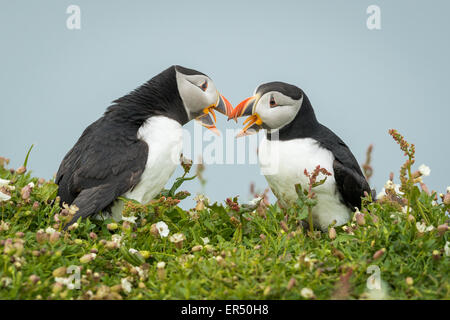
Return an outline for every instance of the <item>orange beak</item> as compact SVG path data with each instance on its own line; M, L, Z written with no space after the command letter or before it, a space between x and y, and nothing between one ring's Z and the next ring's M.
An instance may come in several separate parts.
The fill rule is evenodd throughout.
M253 96L244 100L238 104L229 118L230 119L234 119L237 123L237 118L244 116L249 116L244 122L243 124L246 125L236 137L242 137L240 136L250 135L255 133L261 129L262 121L258 114L253 111L259 98L258 96Z
M255 95L244 100L236 106L231 114L228 119L228 120L233 119L237 122L237 117L252 115L253 111L253 105L254 107L256 100L257 102L257 98Z
M203 109L203 114L196 118L195 120L199 121L201 125L212 131L216 134L220 136L220 131L216 128L215 124L217 120L216 117L215 110L229 117L233 111L233 108L230 102L222 95L218 94L218 100L216 103L209 106ZM212 115L212 119L211 116L209 116Z

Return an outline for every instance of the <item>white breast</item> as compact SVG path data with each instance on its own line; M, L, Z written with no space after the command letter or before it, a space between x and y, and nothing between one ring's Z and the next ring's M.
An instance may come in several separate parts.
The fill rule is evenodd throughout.
M144 141L148 144L148 156L146 166L139 182L134 188L123 195L124 197L135 200L141 203L146 203L153 199L164 187L176 168L179 164L183 141L182 130L182 126L177 121L161 116L155 116L146 121L137 134L138 138ZM120 220L122 216L123 201L116 201L111 209L111 215L116 220Z
M297 198L294 185L300 183L303 189L307 188L309 180L304 174L305 168L311 173L318 164L333 174L329 176L324 184L315 188L314 191L317 195L318 203L313 210L313 217L315 225L325 231L327 230L327 226L336 220L338 226L347 222L350 217L350 210L340 202L340 196L336 187L334 176L333 166L334 156L330 151L320 147L316 140L308 138L285 141L271 141L264 138L260 145L258 156L262 174L264 174L273 192L283 205L287 206L293 203ZM319 179L323 178L322 174Z

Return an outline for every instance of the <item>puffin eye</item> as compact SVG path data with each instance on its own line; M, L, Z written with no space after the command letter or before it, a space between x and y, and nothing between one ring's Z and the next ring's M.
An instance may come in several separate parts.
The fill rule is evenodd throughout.
M277 105L273 96L271 96L270 101L269 103L271 108L274 107L278 106Z
M205 79L204 83L199 87L204 91L206 91L206 90L208 87L208 83Z

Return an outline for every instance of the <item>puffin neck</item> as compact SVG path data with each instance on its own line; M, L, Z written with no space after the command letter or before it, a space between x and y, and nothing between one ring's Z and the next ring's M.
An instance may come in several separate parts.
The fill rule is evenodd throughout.
M153 116L164 116L177 121L182 125L186 124L189 120L178 91L176 80L174 67L170 67L153 78L146 83L124 96L114 101L113 105L109 107L105 113L105 118L120 124L126 124L139 127L149 118Z
M316 130L320 127L320 123L318 122L311 104L305 93L304 95L302 105L300 109L294 119L288 124L279 130L278 131L278 140L284 141L299 138L313 137ZM267 131L267 139L272 141L272 134Z

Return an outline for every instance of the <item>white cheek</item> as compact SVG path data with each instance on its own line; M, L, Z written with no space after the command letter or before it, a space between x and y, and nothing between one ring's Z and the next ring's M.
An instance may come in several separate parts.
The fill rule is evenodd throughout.
M278 129L284 126L290 122L294 119L296 113L293 107L289 106L278 106L280 107L268 108L270 107L262 108L257 108L257 112L265 124L272 129Z

